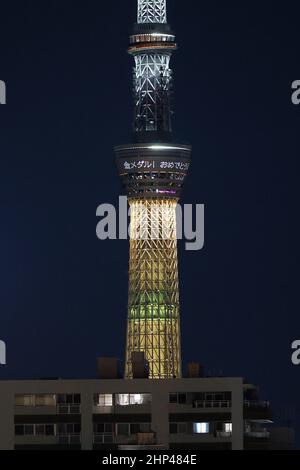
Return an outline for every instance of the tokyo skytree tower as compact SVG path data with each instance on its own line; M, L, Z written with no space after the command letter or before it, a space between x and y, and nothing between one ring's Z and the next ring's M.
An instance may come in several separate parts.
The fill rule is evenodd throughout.
M132 379L132 352L144 352L149 365L149 378L156 379L180 378L181 374L180 312L176 226L176 208L190 164L191 146L177 144L173 138L171 118L172 114L171 104L172 76L170 65L172 54L177 48L174 35L167 21L166 0L138 0L137 22L130 40L129 53L134 57L134 108L133 143L115 147L118 170L128 197L131 212L130 239L129 284L125 376Z

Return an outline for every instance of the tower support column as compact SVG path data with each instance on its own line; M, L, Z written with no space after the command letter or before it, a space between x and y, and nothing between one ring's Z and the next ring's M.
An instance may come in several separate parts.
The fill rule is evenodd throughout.
M176 211L177 201L172 199L163 200L157 199L143 199L139 200L131 199L130 204L131 221L130 230L129 292L126 358L126 378L132 378L131 357L132 352L145 352L145 357L149 364L150 378L173 378L181 376L180 330L178 271L176 225Z

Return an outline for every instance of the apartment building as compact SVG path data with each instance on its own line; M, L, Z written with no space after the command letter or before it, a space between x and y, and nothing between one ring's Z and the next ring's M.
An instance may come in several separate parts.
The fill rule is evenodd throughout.
M56 379L44 380L0 381L0 449L139 449L154 449L223 450L268 449L272 448L272 419L270 407L268 402L259 401L256 387L246 383L240 378L184 378L165 380L133 379L67 380ZM277 432L277 448L289 448L292 444L292 435Z

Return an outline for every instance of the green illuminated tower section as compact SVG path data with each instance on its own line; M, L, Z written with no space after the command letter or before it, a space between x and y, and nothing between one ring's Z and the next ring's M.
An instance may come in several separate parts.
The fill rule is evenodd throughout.
M149 365L149 376L153 379L181 378L181 351L179 290L176 225L176 209L190 164L191 147L174 143L172 135L171 117L172 113L171 106L172 73L169 66L172 54L177 47L174 36L167 21L166 0L138 0L138 20L130 40L129 52L135 60L134 77L135 108L134 121L134 143L115 147L118 170L128 197L130 209L130 235L129 282L125 377L132 378L132 352L144 352Z

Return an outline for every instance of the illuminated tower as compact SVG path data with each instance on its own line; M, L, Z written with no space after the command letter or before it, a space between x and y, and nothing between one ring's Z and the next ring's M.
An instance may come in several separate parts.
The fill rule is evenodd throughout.
M191 147L174 143L172 136L171 115L171 99L172 77L170 61L173 52L177 47L174 36L167 21L166 0L138 0L138 17L130 43L129 52L135 60L134 77L134 143L115 147L118 170L127 194L131 211L128 312L125 378L132 378L131 353L143 351L149 364L150 378L173 378L181 376L180 316L176 224L176 208L190 163Z

